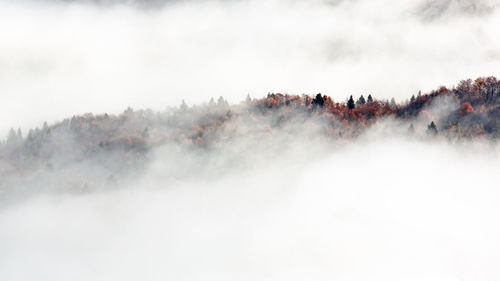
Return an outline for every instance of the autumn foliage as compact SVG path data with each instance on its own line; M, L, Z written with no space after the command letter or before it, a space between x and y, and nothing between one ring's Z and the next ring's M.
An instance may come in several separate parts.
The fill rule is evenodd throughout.
M393 100L378 99L369 94L366 100L362 95L358 98L352 96L348 99L341 101L333 99L330 95L321 94L307 95L294 95L278 93L269 93L266 97L258 99L247 98L245 103L230 105L221 96L216 103L213 99L208 103L190 107L185 102L178 108L173 108L163 112L154 112L150 110L134 110L129 108L119 115L95 115L90 113L69 118L50 126L45 123L43 127L31 130L23 137L21 130L11 130L7 139L0 144L0 161L9 165L47 165L55 155L63 155L61 162L90 157L104 151L115 158L109 157L105 159L119 159L125 164L138 157L144 157L150 149L172 143L201 148L208 148L222 145L228 140L239 137L244 138L248 137L265 138L283 130L294 136L299 136L307 131L309 135L329 140L349 140L362 134L368 128L384 119L396 120L403 128L414 136L438 138L442 137L460 139L464 137L495 140L500 134L500 82L494 77L482 77L474 80L463 80L454 88L441 87L426 94L413 95L409 101L398 104ZM422 126L415 126L419 122L424 122Z

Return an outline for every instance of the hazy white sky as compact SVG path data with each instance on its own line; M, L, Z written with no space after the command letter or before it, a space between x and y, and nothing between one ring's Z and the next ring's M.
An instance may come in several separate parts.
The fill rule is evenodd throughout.
M406 0L398 1L376 0L343 1L243 0L239 1L174 1L160 8L147 8L121 1L116 5L94 5L81 2L41 1L0 1L0 135L5 135L9 127L29 128L84 112L119 112L128 106L160 110L169 105L178 105L183 98L189 103L199 103L221 95L231 102L239 102L249 93L255 97L264 96L267 92L312 93L321 92L342 100L350 94L370 93L378 97L403 100L419 90L428 91L440 85L452 86L464 78L499 74L500 42L494 27L499 26L498 1L445 0L441 1Z

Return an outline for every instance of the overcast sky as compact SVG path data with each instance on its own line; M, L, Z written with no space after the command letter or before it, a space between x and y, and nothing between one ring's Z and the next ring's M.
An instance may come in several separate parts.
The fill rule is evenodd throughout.
M495 35L495 27L500 25L498 1L427 1L405 0L398 1L378 0L338 1L251 0L231 1L168 1L162 5L143 4L149 1L110 1L116 4L95 4L103 1L4 1L0 2L0 135L5 135L10 127L28 128L86 112L103 113L117 113L127 107L160 109L179 104L183 98L190 104L203 102L222 95L231 102L239 102L249 93L254 97L262 97L270 91L296 94L321 92L343 101L348 95L371 94L380 98L395 98L401 102L420 90L426 92L441 85L452 86L461 79L489 75L499 76L500 38Z

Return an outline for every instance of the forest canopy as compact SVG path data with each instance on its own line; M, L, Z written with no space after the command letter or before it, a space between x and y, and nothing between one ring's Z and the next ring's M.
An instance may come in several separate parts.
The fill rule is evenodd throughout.
M41 169L50 170L81 161L92 161L112 171L126 171L142 166L150 150L167 145L177 145L187 149L199 149L206 150L223 148L234 139L257 139L264 142L270 136L283 135L283 142L302 137L329 142L347 142L361 136L371 128L386 122L391 122L390 133L426 140L444 139L453 142L480 140L495 143L500 133L500 83L494 76L460 81L454 88L441 87L424 95L420 92L411 95L409 100L398 103L394 100L379 99L369 94L351 95L344 101L335 100L330 96L323 93L295 95L283 93L268 93L265 98L252 98L248 96L242 103L230 105L222 96L198 105L190 106L183 101L180 106L159 112L148 110L135 110L130 107L118 115L89 113L71 117L50 125L44 122L42 126L23 133L20 129L11 129L6 139L0 143L0 176L4 177ZM113 174L109 173L107 180L113 181Z

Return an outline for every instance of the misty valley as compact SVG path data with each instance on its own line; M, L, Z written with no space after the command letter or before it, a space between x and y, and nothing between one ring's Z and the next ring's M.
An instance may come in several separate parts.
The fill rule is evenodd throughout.
M475 281L500 280L500 79L500 0L11 0L0 0L0 281L166 281L304 281L413 281Z

